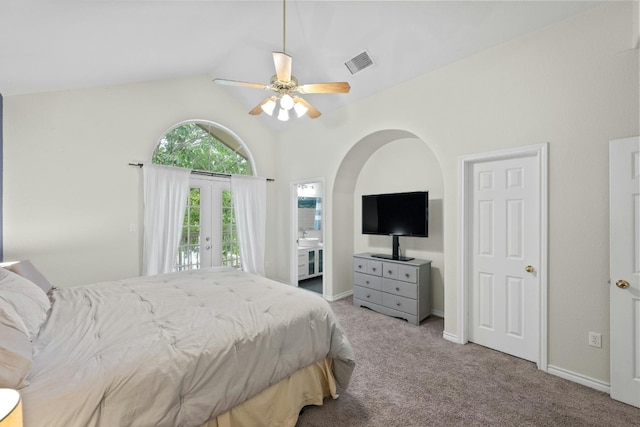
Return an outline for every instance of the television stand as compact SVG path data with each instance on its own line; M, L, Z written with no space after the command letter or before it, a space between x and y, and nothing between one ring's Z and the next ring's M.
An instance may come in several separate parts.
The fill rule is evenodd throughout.
M389 260L404 261L410 261L414 259L413 257L408 257L400 256L394 257L393 255L383 254L371 254L371 257L385 259Z
M391 260L404 261L409 261L415 259L411 257L407 257L399 256L399 235L392 235L392 255L382 254L370 254L371 257L379 258Z

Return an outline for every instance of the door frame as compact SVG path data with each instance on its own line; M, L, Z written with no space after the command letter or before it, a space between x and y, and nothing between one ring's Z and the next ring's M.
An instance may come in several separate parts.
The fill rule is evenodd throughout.
M322 187L321 192L321 197L323 205L321 219L321 230L323 246L323 257L327 260L327 253L325 244L326 240L325 219L326 215L325 180L323 177L319 177L293 181L291 181L290 186L290 236L289 240L290 244L290 276L289 281L291 285L298 287L298 248L297 244L298 222L298 203L297 186L301 184L307 184L320 183ZM322 278L323 298L325 294L325 278L323 273Z
M474 164L479 163L525 157L536 157L538 166L540 193L539 207L540 227L540 252L539 256L540 264L537 268L538 276L540 281L539 294L539 354L537 365L540 370L547 371L548 348L547 344L548 328L547 314L548 308L548 151L548 143L537 144L464 156L459 157L458 166L458 220L457 305L458 343L464 344L468 342L470 314L469 299L470 289L472 282L470 273L473 244L472 226L473 222L472 213L473 178L472 169Z

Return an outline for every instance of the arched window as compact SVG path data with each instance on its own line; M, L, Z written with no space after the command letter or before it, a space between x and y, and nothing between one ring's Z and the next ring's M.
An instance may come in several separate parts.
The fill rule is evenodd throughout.
M193 173L190 182L190 194L187 204L176 266L177 271L223 265L237 268L241 268L235 221L230 190L230 174L253 175L255 170L253 160L249 151L242 141L231 131L213 122L201 120L191 120L175 125L161 137L152 155L152 163L191 169Z
M214 123L199 120L183 122L173 127L163 135L154 151L151 163L187 168L197 171L201 171L224 174L236 174L253 175L252 159L243 143L230 131Z

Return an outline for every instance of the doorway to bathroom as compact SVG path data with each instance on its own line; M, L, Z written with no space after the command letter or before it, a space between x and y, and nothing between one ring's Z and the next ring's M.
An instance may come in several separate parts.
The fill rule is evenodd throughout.
M298 181L291 183L291 234L292 238L291 283L304 289L324 295L324 283L323 278L325 251L324 246L323 206L324 192L324 179L313 179L312 180Z

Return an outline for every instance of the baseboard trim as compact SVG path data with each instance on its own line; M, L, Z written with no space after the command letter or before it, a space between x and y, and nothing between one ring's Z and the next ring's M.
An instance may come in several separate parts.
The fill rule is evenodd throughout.
M343 299L352 295L353 295L353 289L341 293L333 296L328 295L324 295L324 298L328 301L332 302Z
M551 374L568 380L577 383L597 390L605 393L610 394L610 384L596 379L585 376L581 374L570 371L565 369L550 365L548 365L547 372Z
M460 341L458 336L444 331L443 334L443 339L453 342L457 344L462 344Z
M431 315L438 316L436 317L444 318L444 311L438 310L432 310L431 313Z

